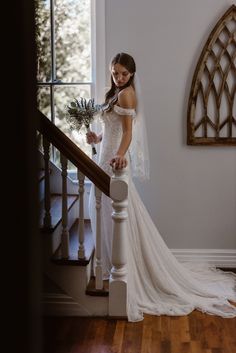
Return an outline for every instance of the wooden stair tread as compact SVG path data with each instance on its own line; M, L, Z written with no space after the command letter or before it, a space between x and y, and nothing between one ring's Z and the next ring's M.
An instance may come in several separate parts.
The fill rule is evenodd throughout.
M90 261L92 257L94 250L94 244L92 232L91 227L90 220L85 220L84 223L84 241L85 255L84 259L79 259L78 256L79 241L78 240L78 231L79 221L78 218L69 231L69 251L70 255L68 259L63 259L61 256L61 247L59 248L53 256L52 259L53 262L59 265L83 266L86 266Z
M51 194L51 211L50 209L51 215L51 228L46 230L53 232L60 222L62 217L62 195L58 194ZM44 213L44 200L40 203L40 208L39 223L41 230L45 230L43 225ZM80 197L77 195L68 195L67 200L68 211L78 199Z
M99 290L95 288L95 278L96 277L92 276L87 286L86 290L86 294L92 296L100 296L104 297L109 296L109 280L104 280L103 283L103 289Z

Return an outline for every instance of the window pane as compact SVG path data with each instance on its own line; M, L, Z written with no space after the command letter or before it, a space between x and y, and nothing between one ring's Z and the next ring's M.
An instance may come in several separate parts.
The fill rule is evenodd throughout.
M91 89L90 85L81 85L77 86L57 86L54 88L55 110L55 124L75 143L91 158L91 146L87 144L85 135L86 133L85 128L83 128L79 131L71 131L70 127L66 120L66 105L70 103L74 98L84 97L85 98L90 98Z
M55 0L55 40L57 79L66 82L91 82L91 10L90 5L91 0Z
M48 82L51 77L51 44L50 40L51 36L50 29L50 4L49 0L37 0L36 3L36 33L37 55L37 80L40 82Z
M38 108L40 111L50 119L51 119L51 111L50 92L50 87L42 86L38 86L37 90L37 94Z

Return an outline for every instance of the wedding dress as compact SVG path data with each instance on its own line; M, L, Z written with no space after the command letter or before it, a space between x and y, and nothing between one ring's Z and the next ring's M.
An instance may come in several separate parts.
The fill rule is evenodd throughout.
M143 319L143 314L164 315L186 315L196 309L206 313L227 318L236 317L236 307L228 301L236 302L236 274L229 272L224 272L205 264L197 266L178 262L163 240L138 194L128 167L127 169L129 175L127 235L126 241L127 263L128 276L127 281L127 313L129 321L139 321ZM117 152L122 137L122 115L127 115L131 118L135 118L135 110L122 108L115 104L113 110L102 114L103 130L103 136L98 164L107 174L112 175L112 169L109 162ZM112 232L112 212L111 199L102 194L101 219L103 279L109 278L111 268ZM89 209L93 234L95 234L95 210L94 187L92 185L90 196ZM129 166L130 158L128 150L127 157Z

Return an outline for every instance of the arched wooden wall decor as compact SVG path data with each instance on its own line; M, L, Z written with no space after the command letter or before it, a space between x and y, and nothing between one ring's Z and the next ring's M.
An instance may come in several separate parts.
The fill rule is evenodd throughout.
M201 54L194 74L188 103L187 124L187 145L227 145L236 146L236 6L232 5L224 15L220 19L210 34Z

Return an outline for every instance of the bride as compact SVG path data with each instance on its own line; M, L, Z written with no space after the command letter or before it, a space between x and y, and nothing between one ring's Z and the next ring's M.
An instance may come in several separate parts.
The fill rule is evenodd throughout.
M103 124L103 131L99 134L92 132L87 133L87 143L101 143L99 165L107 174L112 175L112 167L116 169L126 168L129 175L129 184L127 246L127 265L128 269L127 290L127 313L129 321L139 321L143 319L143 314L164 315L186 315L196 309L209 314L216 315L228 318L236 317L236 307L230 302L236 302L236 277L234 273L221 271L203 264L193 268L188 264L179 263L166 245L139 196L131 177L149 178L149 161L144 116L142 112L140 88L137 78L135 61L128 53L118 53L112 60L110 65L111 79L111 87L106 94L101 117ZM111 268L112 230L112 220L111 216L112 210L111 201L106 195L102 195L101 220L103 277L108 280ZM94 187L91 188L89 207L93 233L95 228L95 212Z

